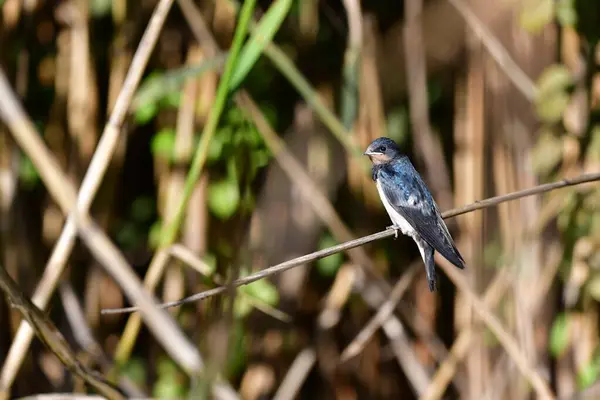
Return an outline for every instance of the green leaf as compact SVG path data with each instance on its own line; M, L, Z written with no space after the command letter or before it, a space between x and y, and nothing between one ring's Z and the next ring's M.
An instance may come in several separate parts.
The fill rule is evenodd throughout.
M233 130L231 126L227 125L217 131L213 137L209 144L207 155L207 160L211 162L218 160L221 156L226 142L231 141Z
M142 106L138 107L135 111L134 115L134 119L138 125L145 125L155 117L158 112L158 106L154 103L147 103Z
M40 180L39 174L36 168L31 159L24 155L21 159L19 171L19 176L21 180L25 186L31 188L35 186Z
M174 151L175 141L175 133L174 129L170 128L165 128L155 134L152 140L151 147L152 154L156 157L161 158L168 160L171 160Z
M556 92L561 92L567 89L572 84L573 80L572 75L566 66L562 64L555 64L545 68L537 80L537 97L540 98Z
M597 354L588 364L579 371L577 378L577 383L580 390L584 389L590 386L598 380L600 376L600 358Z
M124 364L120 368L120 374L128 378L133 381L136 385L142 386L146 383L147 375L146 368L145 364L143 360L139 358L133 358L129 360Z
M258 59L266 45L271 41L278 30L289 11L293 0L275 0L258 23L253 32L251 37L241 50L239 60L236 65L231 78L229 88L231 90L237 87L243 81Z
M238 185L234 180L227 179L218 182L214 182L209 185L208 192L208 205L211 211L220 219L229 219L236 211L240 202L240 193Z
M263 102L265 103L261 103L260 108L263 114L271 127L276 127L278 122L278 112L277 108L273 105L269 103Z
M546 68L537 80L537 90L535 102L536 111L541 120L548 123L555 123L560 121L571 97L566 91L573 81L572 75L565 65L560 64L556 64Z
M117 242L125 249L130 249L137 245L143 235L141 231L134 223L130 222L125 222L121 227L117 233L116 238Z
M387 127L387 134L390 138L394 140L401 146L406 143L409 135L408 113L406 107L396 107L389 113L387 119L386 123Z
M544 122L552 124L561 121L564 112L569 104L570 96L564 92L559 92L557 93L551 94L542 100L536 102L536 111L540 119Z
M145 222L151 219L154 215L156 211L156 206L155 202L153 198L149 196L138 196L133 202L131 208L131 215L132 219L138 222Z
M181 92L179 91L172 91L174 92L169 92L165 94L165 96L161 99L160 104L161 104L167 107L173 108L177 108L180 106L181 102Z
M590 135L590 141L587 147L586 154L586 162L600 162L600 125L597 125L592 128Z
M172 360L162 354L158 359L157 366L157 374L159 378L170 377L177 375L180 372L176 364Z
M555 11L554 0L529 0L523 3L525 3L520 16L520 25L526 30L532 33L538 33L548 24L553 20Z
M275 286L265 279L261 279L249 284L242 287L244 292L251 296L268 305L273 306L277 305L279 301L279 294Z
M595 299L595 300L600 302L600 275L596 273L589 281L586 286L586 289L590 296Z
M577 25L577 12L575 8L575 0L558 0L556 4L556 10L555 8L556 17L560 25L564 27L573 26Z
M230 341L230 350L228 353L228 360L225 369L225 374L227 378L231 379L242 373L247 362L248 358L246 348L246 333L244 325L240 320L234 321Z
M161 240L162 234L162 221L160 220L156 220L152 225L149 231L148 236L148 244L150 248L154 249L158 248Z
M146 107L151 104L155 106L160 102L169 96L174 96L170 99L166 99L168 104L172 104L180 100L173 100L176 96L178 99L183 85L187 79L198 78L206 72L221 69L225 62L228 53L226 53L204 61L196 65L179 68L165 73L153 72L146 77L137 92L132 102L132 109L137 113L141 107Z
M569 344L569 324L568 315L565 313L560 313L555 319L551 329L549 345L550 351L557 358L566 349Z
M173 377L166 378L159 378L154 385L153 390L153 396L160 399L179 399L184 397L186 393L186 387L177 379Z
M252 310L253 306L249 300L244 296L237 296L234 303L234 307L233 309L234 313L237 318L243 318L247 316Z
M112 0L90 0L90 12L93 17L98 18L109 15L112 9Z
M546 176L561 162L563 151L563 140L548 130L543 130L540 135L537 142L532 150L531 161L533 170L536 174Z
M324 276L329 277L335 276L338 270L342 263L343 259L342 253L336 253L330 256L317 260L316 263L317 269L320 274ZM323 249L334 246L338 244L330 235L326 235L321 238L319 245L319 249Z

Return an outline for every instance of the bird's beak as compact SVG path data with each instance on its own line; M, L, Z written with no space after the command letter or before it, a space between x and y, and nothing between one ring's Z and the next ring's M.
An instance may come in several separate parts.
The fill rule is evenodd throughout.
M367 149L363 154L363 155L370 156L381 154L379 153L378 152Z

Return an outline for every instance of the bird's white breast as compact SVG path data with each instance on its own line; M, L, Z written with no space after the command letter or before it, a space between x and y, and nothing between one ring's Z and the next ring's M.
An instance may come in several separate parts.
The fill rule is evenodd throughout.
M416 232L410 224L406 220L403 216L398 213L388 201L382 188L379 180L377 180L376 184L380 198L388 214L394 225L398 226L403 234L414 238Z

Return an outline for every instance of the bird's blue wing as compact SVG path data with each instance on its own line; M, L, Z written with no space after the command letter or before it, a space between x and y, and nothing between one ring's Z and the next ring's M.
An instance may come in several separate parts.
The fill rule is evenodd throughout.
M464 268L464 261L454 243L431 195L419 175L407 158L406 160L394 162L380 169L378 177L382 190L388 201L399 214L404 217L407 221L425 241L449 261L460 268Z

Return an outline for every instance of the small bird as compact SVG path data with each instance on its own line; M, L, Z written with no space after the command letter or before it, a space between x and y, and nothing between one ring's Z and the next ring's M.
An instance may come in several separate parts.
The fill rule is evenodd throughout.
M395 229L397 239L399 230L416 242L425 266L430 292L436 291L436 277L434 257L434 250L438 252L458 268L464 269L465 264L464 260L456 247L438 208L429 190L407 156L401 154L399 147L393 140L385 137L376 138L369 146L363 154L368 156L373 164L372 177L376 184L380 198L393 224L386 229Z

